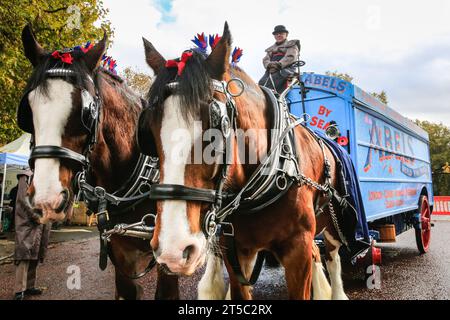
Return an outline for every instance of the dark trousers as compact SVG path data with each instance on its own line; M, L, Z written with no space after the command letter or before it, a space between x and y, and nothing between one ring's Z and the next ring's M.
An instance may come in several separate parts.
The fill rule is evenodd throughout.
M15 293L22 292L28 289L35 288L37 266L39 261L37 260L21 260L16 267Z
M259 85L275 90L280 94L286 89L286 87L287 79L295 74L295 70L296 71L294 67L286 67L288 68L281 69L281 70L274 73L270 74L268 70L267 69L265 73L263 76L259 81Z

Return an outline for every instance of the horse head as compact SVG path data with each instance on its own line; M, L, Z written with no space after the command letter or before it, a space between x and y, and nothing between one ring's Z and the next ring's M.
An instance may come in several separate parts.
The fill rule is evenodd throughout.
M141 145L143 141L153 140L160 163L160 185L155 187L154 197L157 201L157 217L155 231L151 244L158 262L171 272L189 275L204 263L208 247L208 243L204 223L211 213L216 200L214 191L222 175L220 170L224 144L223 131L229 133L231 124L226 115L226 106L227 98L224 82L229 65L229 58L231 50L231 35L226 23L220 40L208 56L194 50L185 51L179 59L166 61L150 42L144 39L146 60L157 76L149 92L149 108L142 113L138 127Z
M93 79L94 71L101 60L106 47L107 38L105 34L102 40L95 45L83 50L63 50L50 53L43 49L36 40L29 25L22 30L22 39L25 55L33 66L33 73L28 82L25 92L18 109L17 120L21 129L32 134L33 138L33 144L30 159L30 165L34 172L33 180L28 191L28 199L30 204L41 217L40 222L60 221L65 218L73 198L71 182L75 175L87 162L87 155L91 139L95 133L98 116L98 96Z

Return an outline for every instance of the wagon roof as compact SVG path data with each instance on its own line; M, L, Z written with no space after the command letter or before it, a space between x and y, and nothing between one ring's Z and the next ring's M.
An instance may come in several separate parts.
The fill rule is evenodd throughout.
M415 133L428 141L429 139L428 133L408 118L403 116L398 112L359 87L347 81L331 76L312 73L304 73L302 77L306 87L313 88L318 88L321 90L329 92L351 102L356 102L362 106L370 109L400 125L406 129Z

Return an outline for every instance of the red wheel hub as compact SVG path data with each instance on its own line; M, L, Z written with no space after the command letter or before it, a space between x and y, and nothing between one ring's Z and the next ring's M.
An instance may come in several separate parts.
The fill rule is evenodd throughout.
M422 202L421 209L421 234L423 246L425 251L428 251L430 241L431 231L431 214L427 198L424 198Z
M382 261L381 252L381 248L376 248L373 244L372 247L372 263L375 265L381 265Z

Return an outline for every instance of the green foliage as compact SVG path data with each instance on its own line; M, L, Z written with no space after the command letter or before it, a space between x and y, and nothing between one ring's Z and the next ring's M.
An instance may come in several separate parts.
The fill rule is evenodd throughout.
M434 194L443 196L450 195L450 174L444 172L443 167L445 167L447 162L450 162L450 128L440 123L432 123L432 122L416 120L415 123L428 132L430 140L430 146L431 162L433 174L433 180Z
M103 34L102 27L111 38L113 33L110 22L107 18L108 10L104 8L102 0L73 0L69 1L61 0L46 1L42 0L0 0L0 93L0 146L15 139L22 133L16 124L16 108L28 78L32 70L32 66L24 56L21 35L22 29L27 23L31 23L36 37L41 46L50 51L78 45L90 40L100 40Z
M385 104L388 105L388 101L387 94L383 89L380 93L376 93L376 92L371 93L372 97L373 96Z
M448 174L450 174L450 166L449 162L445 162L447 163L442 167L442 172Z
M354 78L348 74L346 73L341 73L336 70L334 71L327 71L324 73L328 76L336 77L349 82L351 83L352 82Z
M149 90L152 83L152 79L151 79L150 75L144 73L130 67L126 67L121 75L121 76L126 82L129 87L142 97L146 96Z

